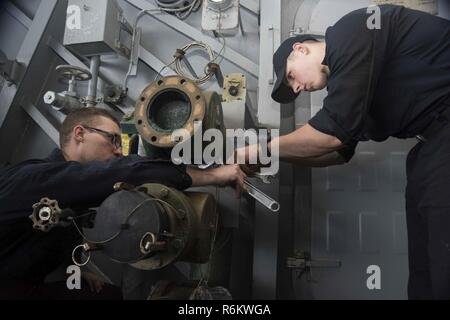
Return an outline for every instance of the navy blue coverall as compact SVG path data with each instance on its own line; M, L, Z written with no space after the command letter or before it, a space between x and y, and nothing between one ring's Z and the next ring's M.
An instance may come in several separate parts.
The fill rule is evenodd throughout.
M57 200L61 208L91 208L99 206L108 196L114 192L113 185L117 182L124 182L134 185L139 185L145 183L161 183L182 190L191 186L192 180L186 172L186 166L176 166L169 162L152 160L135 155L103 161L92 161L84 163L65 160L60 149L55 149L48 158L41 160L29 160L8 168L0 172L0 286L5 281L9 280L32 283L42 282L46 276L61 264L71 259L71 252L75 245L80 244L79 235L71 228L54 228L46 233L34 230L32 226L32 222L28 217L32 211L32 205L44 197Z

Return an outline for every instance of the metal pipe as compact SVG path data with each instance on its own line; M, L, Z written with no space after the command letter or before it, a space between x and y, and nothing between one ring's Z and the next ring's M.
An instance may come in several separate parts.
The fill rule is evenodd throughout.
M66 91L73 93L71 92L75 92L76 84L75 75L74 77L73 75L71 80L69 80L68 90Z
M240 11L239 11L238 15L239 21L239 27L241 31L243 37L247 36L246 35L245 31L243 26L242 19Z
M278 212L280 208L280 204L276 201L258 189L253 185L246 180L244 180L244 182L247 188L247 193L271 211L274 212Z
M91 58L90 67L90 71L92 75L92 77L90 81L89 80L88 94L86 99L87 103L87 107L92 107L96 105L97 89L98 76L99 72L100 60L100 56L94 56Z
M224 79L223 74L219 65L220 64L210 62L207 66L208 70L213 72L215 74L217 82L222 89L224 86Z
M82 108L83 106L79 99L75 96L70 95L70 93L66 92L60 93L56 93L52 91L48 91L44 96L44 102L49 105L51 105L54 110L59 111L65 114L68 114L73 111Z

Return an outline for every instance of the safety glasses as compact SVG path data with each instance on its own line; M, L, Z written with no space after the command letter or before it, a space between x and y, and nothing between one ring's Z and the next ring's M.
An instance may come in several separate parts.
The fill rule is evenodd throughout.
M122 140L120 135L115 133L108 132L100 129L91 127L84 125L82 126L89 131L97 133L106 137L110 140L113 145L114 146L118 149L122 147Z

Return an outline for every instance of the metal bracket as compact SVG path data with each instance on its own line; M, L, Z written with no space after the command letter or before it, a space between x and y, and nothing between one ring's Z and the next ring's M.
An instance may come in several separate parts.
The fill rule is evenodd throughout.
M103 94L103 101L109 103L115 103L113 104L121 103L126 96L126 92L123 91L121 86L117 85L105 85L104 91Z
M296 36L305 34L312 35L316 36L318 39L322 39L325 38L325 33L320 31L316 31L308 29L309 30L305 30L300 27L298 27L294 29L289 31L289 37L294 37Z
M131 50L123 44L121 43L119 39L116 39L115 43L115 47L118 51L121 54L125 57L129 59L131 55Z
M262 66L261 62L270 62L274 53L281 43L281 0L261 0L260 39L260 63L258 85L258 96L257 121L256 125L260 127L279 128L281 119L279 105L271 99L271 94L275 80L275 73L271 62L266 66Z
M15 60L13 61L8 60L4 61L0 61L0 76L2 76L8 82L8 86L15 85L19 84L21 81L24 75L26 67L22 64Z
M41 1L40 4L25 38L16 57L17 61L24 65L25 71L29 68L31 64L36 64L36 56L35 54L40 42L46 31L47 26L51 20L51 15L60 2L56 0ZM0 95L0 127L3 125L7 115L13 105L17 105L18 100L28 91L30 87L36 87L35 79L31 76L23 78L16 88L4 86L1 90Z
M340 268L342 264L340 260L312 260L310 252L302 252L297 254L293 257L287 258L287 267L290 268L295 269L299 278L305 273L308 272L308 282L318 282L313 279L313 275L312 270L314 268Z
M220 87L223 87L224 85L224 79L223 74L219 65L215 63L208 63L208 67L207 65L208 70L213 72Z
M137 27L135 37L135 41L133 46L131 49L130 59L132 60L132 67L129 75L134 76L138 75L137 74L137 70L138 62L140 54L140 45L141 43L142 29Z

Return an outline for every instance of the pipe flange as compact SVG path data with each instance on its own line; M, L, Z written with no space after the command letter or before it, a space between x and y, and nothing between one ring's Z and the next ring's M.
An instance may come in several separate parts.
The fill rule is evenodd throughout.
M194 82L186 78L178 76L168 76L152 83L144 89L138 100L135 110L135 125L139 133L148 143L157 147L168 148L173 147L178 141L172 141L171 136L174 131L178 129L185 129L192 137L194 133L194 123L197 121L203 121L206 111L206 101L201 91Z
M145 270L151 270L160 269L176 261L181 261L186 253L191 250L196 238L196 227L198 224L198 217L194 213L194 209L188 198L181 192L175 189L172 189L160 184L149 183L138 186L137 191L145 193L155 200L158 204L162 206L167 215L170 227L169 230L171 235L164 240L167 241L167 249L157 252L154 247L157 243L157 238L152 239L152 236L147 234L141 238L141 252L146 255L152 251L156 254L154 255L129 264L138 269ZM177 210L183 210L187 213L185 219L177 219ZM165 200L160 199L161 190L168 190ZM150 245L146 250L145 245L148 241Z

